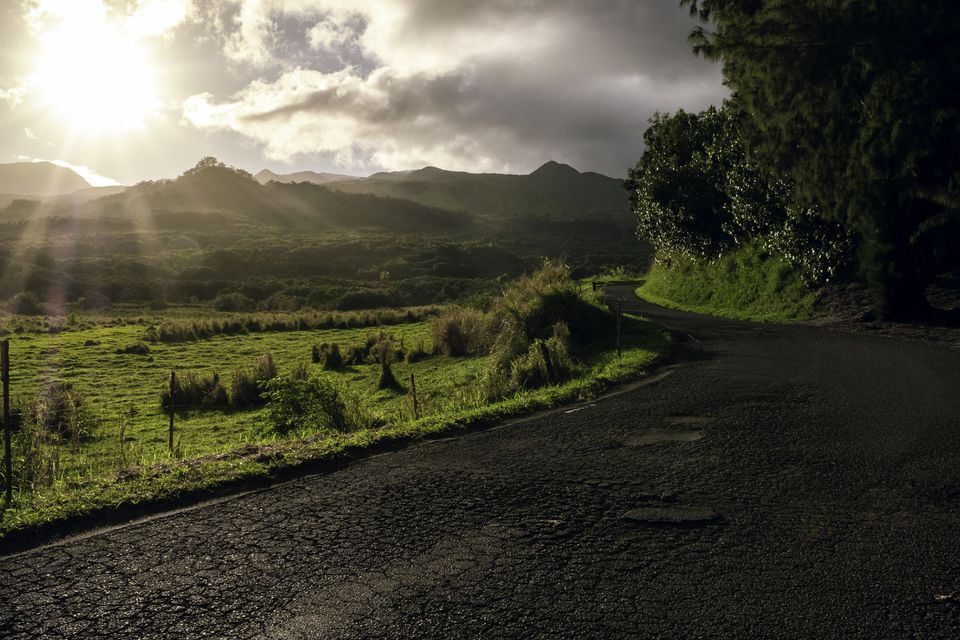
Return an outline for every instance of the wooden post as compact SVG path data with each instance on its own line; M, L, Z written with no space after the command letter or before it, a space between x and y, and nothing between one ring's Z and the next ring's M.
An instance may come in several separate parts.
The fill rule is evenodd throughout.
M174 446L174 418L176 379L175 372L171 370L170 379L170 413L169 420L168 443L169 450L172 454Z
M419 419L420 418L416 387L415 380L415 375L411 372L411 390L412 396L413 408L415 419Z
M5 505L10 505L12 501L12 455L11 434L12 426L10 422L9 391L10 376L9 365L9 340L3 340L0 344L0 378L2 378L2 413L4 429L4 447L5 491Z
M621 340L621 331L622 311L622 307L618 304L616 312L616 333L617 353L619 359L622 355Z

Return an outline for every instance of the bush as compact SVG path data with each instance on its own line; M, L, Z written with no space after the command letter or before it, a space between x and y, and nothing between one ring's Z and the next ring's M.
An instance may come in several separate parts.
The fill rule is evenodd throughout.
M400 385L393 373L391 366L396 356L397 351L393 342L389 337L384 337L377 342L371 349L371 356L380 364L381 372L378 384L378 389L399 389Z
M142 341L138 341L137 343L124 347L116 349L114 353L121 354L127 354L144 355L149 354L150 350L149 346Z
M42 434L49 434L75 441L87 437L91 434L96 423L96 419L81 394L76 391L71 383L57 380L53 380L43 383L36 399L27 409L27 421L35 423Z
M429 353L425 350L423 342L419 341L416 347L407 351L405 357L406 362L413 363L423 360L429 357Z
M223 294L216 297L213 304L214 308L218 311L230 312L245 311L253 311L256 307L256 303L250 298L240 293L229 293Z
M215 372L209 376L203 376L191 370L177 375L174 399L175 408L225 408L230 405L229 396L220 379L219 374ZM170 412L170 391L168 387L161 391L160 399L162 408L166 412Z
M355 400L347 395L343 387L326 374L317 373L304 380L274 378L266 383L264 395L267 399L268 420L273 431L282 434L307 430L330 430L343 432L352 430L364 424L364 420L359 406Z
M458 356L479 355L487 351L489 344L486 319L482 312L467 308L451 308L433 319L431 327L435 351L448 356Z
M22 292L15 295L9 303L9 308L12 313L23 315L38 315L42 314L42 308L36 297L30 293Z
M325 370L337 370L343 368L344 364L344 359L337 343L323 343L319 345L313 345L311 354L311 358L314 363L321 364Z
M268 381L277 377L277 370L272 353L268 352L261 356L251 368L240 369L235 372L231 385L230 400L231 404L238 409L261 406L266 402L262 395Z
M570 378L573 370L573 363L569 350L570 331L564 323L558 323L554 328L553 334L548 340L537 339L532 342L525 354L512 360L510 364L510 382L512 387L530 389L560 383Z
M546 260L540 269L509 284L494 302L489 321L494 334L491 350L491 368L487 378L487 392L489 397L498 397L521 388L531 388L555 383L568 378L573 368L572 347L585 345L614 331L612 314L599 306L599 297L591 291L580 291L566 267Z

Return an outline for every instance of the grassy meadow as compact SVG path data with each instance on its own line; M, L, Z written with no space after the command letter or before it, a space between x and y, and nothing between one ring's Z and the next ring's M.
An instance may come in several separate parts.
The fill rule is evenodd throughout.
M572 309L579 304L606 328L609 313L580 299L569 283L532 295L530 283L512 293L521 315L542 323L553 333L512 342L507 356L492 343L450 356L450 344L435 344L438 323L445 317L443 341L473 330L463 321L497 317L496 313L442 308L410 311L409 316L424 319L381 326L303 329L295 314L272 314L262 329L158 341L157 326L204 325L224 316L173 308L141 317L132 313L113 319L75 318L44 321L8 318L5 326L21 326L10 333L11 391L15 406L28 407L51 379L69 383L89 414L92 426L83 437L39 438L30 452L23 432L15 435L15 468L31 465L38 480L29 489L19 482L12 507L4 512L0 535L120 505L172 497L242 479L269 476L278 469L338 456L382 442L415 438L451 429L458 429L590 397L649 368L668 347L666 335L640 318L628 318L623 327L624 354L617 358L614 334L603 330L583 341L570 340L544 312L558 313L557 299ZM277 366L277 380L321 374L362 406L364 422L343 430L301 428L286 434L271 428L270 407L178 409L175 415L175 451L168 450L168 415L161 403L161 392L168 386L170 372L217 375L228 390L237 371L251 366L263 353L271 353ZM380 389L381 364L373 357L329 371L311 357L313 345L336 342L344 353L386 336L397 349L391 368L398 384ZM414 416L410 375L415 374L420 419ZM382 317L366 313L354 324L373 323ZM495 393L490 391L495 371L503 378ZM546 379L536 378L544 367L541 356L548 358ZM530 304L538 295L555 302ZM54 332L38 330L47 325L58 327ZM387 320L404 319L394 312Z

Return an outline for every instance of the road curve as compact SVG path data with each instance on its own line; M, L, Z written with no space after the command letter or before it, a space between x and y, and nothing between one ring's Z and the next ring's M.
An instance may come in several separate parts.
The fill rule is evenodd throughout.
M359 462L339 472L301 479L236 498L0 559L0 638L260 638L729 637L958 638L960 629L960 353L920 343L806 327L759 325L674 312L630 299L629 289L612 288L611 295L674 331L682 360L648 385L512 426L429 443Z

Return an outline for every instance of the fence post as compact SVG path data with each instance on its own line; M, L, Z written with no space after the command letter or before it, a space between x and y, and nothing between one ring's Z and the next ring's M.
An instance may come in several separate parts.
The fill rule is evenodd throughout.
M5 493L5 504L9 506L12 501L12 456L11 433L9 398L9 384L10 380L9 363L9 340L3 340L0 344L0 378L2 378L2 412L4 431L4 445Z
M621 329L622 311L622 307L618 304L616 312L616 335L617 351L618 359L622 356L621 340Z
M411 390L412 394L413 408L415 419L419 419L419 408L415 380L415 375L411 372Z
M170 410L169 421L168 442L168 446L170 453L173 453L174 443L174 418L176 379L175 372L171 370L170 379Z

